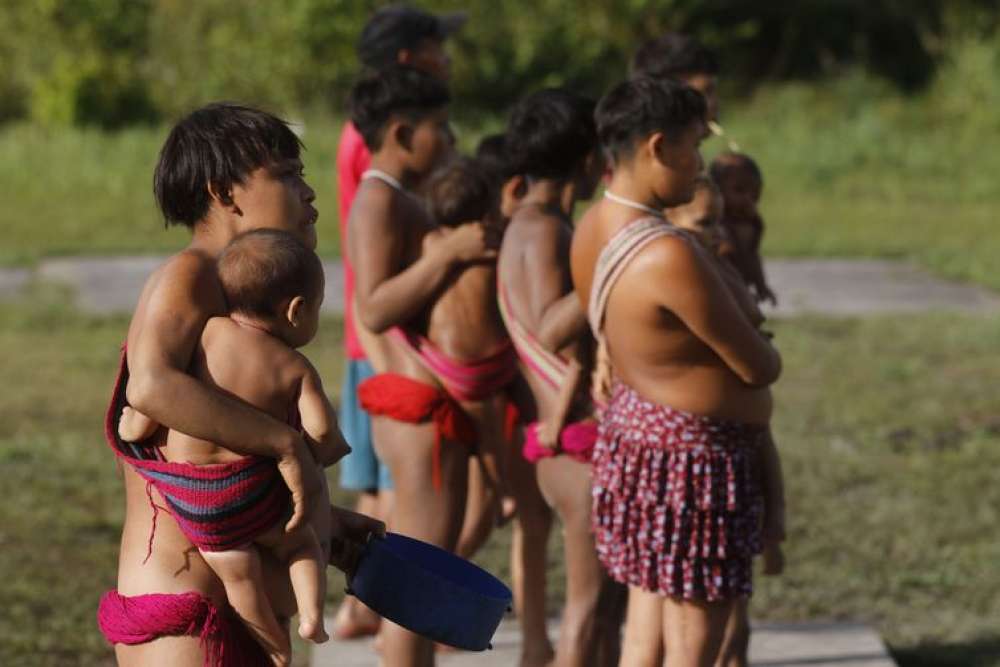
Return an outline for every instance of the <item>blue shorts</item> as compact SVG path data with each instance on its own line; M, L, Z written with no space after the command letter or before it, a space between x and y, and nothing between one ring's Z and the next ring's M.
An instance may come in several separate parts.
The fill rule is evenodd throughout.
M360 491L375 491L383 489L391 489L393 485L388 467L377 458L372 442L370 417L358 402L357 391L358 385L375 374L371 364L366 360L348 360L340 397L339 421L341 430L353 451L339 462L340 470L340 486L345 489Z

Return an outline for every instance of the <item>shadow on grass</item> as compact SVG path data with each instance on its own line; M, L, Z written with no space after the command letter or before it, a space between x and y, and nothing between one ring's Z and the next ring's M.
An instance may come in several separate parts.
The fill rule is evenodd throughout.
M972 640L962 643L940 644L925 644L903 649L892 649L892 655L900 667L985 667L1000 666L1000 636Z

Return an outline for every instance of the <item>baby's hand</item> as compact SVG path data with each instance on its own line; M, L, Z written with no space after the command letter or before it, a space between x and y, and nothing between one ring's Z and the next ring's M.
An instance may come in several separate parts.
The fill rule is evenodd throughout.
M760 284L756 290L756 297L758 302L769 302L773 306L777 306L778 301L773 291L765 284Z
M125 406L121 417L118 424L118 434L120 439L126 442L138 442L146 439L152 436L159 427L158 423L133 408L129 406Z

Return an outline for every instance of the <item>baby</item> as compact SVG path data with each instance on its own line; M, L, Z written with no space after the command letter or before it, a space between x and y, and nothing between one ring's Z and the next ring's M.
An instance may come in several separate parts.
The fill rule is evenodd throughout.
M737 268L745 281L752 289L758 302L767 300L773 304L777 303L775 295L766 282L760 251L760 246L764 230L764 224L757 207L761 196L763 183L760 169L752 158L742 153L726 152L716 157L710 168L711 177L720 189L724 203L722 224L726 229L732 246L722 252Z
M307 344L316 334L324 289L324 275L320 259L290 234L264 228L236 237L218 259L218 271L230 315L208 319L194 355L192 375L288 423L299 424L319 463L330 466L350 451L337 427L334 410L325 394L317 371L297 349ZM289 511L288 492L278 475L276 463L266 458L247 466L248 459L208 441L170 430L160 451L174 469L147 474L147 479L160 491L181 528L222 581L232 607L277 664L289 664L291 645L264 592L258 547L266 548L287 565L300 617L299 635L318 643L328 639L322 623L328 545L320 545L310 524L286 533L283 526ZM160 426L142 414L126 406L119 424L119 436L130 443L150 437Z

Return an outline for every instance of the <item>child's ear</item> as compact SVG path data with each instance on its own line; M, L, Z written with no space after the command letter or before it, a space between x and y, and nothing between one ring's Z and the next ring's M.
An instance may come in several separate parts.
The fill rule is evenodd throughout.
M395 121L390 127L390 131L396 143L406 151L410 151L412 146L412 141L414 130L413 126L409 122L403 121Z
M286 314L287 321L293 326L298 327L303 320L305 313L305 299L301 296L294 296L288 303Z
M512 201L517 201L523 198L527 193L528 186L526 178L522 175L515 175L505 182L501 190L503 198L508 198Z

